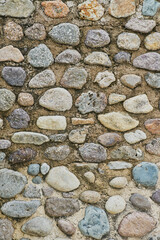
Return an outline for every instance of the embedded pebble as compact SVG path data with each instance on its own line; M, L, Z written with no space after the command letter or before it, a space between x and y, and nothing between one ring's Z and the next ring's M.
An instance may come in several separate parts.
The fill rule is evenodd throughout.
M24 82L26 78L26 72L22 69L24 68L18 67L4 67L2 71L2 76L7 83L12 86L15 86L19 87L23 86Z
M119 195L115 195L111 197L107 200L107 201L105 205L105 209L111 214L117 214L123 212L126 206L126 203L124 199Z
M125 177L116 177L112 179L109 183L109 185L113 187L114 188L121 189L125 187L128 183L127 178Z
M137 34L124 32L122 33L119 35L118 34L117 44L119 48L130 50L138 50L140 46L141 42L141 41Z
M43 1L41 4L43 8L44 6L44 13L51 18L62 18L67 16L69 12L69 9L67 5L60 0L56 0L54 1Z
M147 72L149 73L145 74L145 80L150 87L158 89L160 88L160 73L153 73Z
M70 221L63 219L59 219L57 223L57 224L61 231L65 233L66 235L71 236L75 233L76 229L76 228Z
M146 146L146 151L150 153L151 154L155 155L160 156L160 138L158 138L151 140Z
M11 221L7 219L0 219L0 238L4 240L12 240L13 238L14 229Z
M53 188L49 187L43 187L42 190L44 196L46 197L50 197L53 193L54 192Z
M70 64L75 64L79 63L81 59L81 55L77 50L71 49L67 49L65 50L58 55L55 59L56 64L57 63Z
M131 59L131 54L127 52L121 51L117 53L114 57L114 61L117 63L130 63Z
M16 109L7 117L8 123L9 121L10 127L11 127L15 129L18 129L27 128L30 121L30 117L29 117L28 113L21 108L17 109Z
M67 126L66 117L62 116L42 116L38 118L36 123L38 127L42 129L55 130L65 130Z
M44 40L46 37L46 31L44 25L39 23L34 23L31 27L27 28L24 33L25 33L25 37L26 35L29 39L34 40Z
M70 149L68 145L62 145L58 146L48 147L45 151L44 155L50 160L56 161L60 161L64 160L68 157L70 153Z
M34 184L41 184L43 181L41 177L39 176L37 176L33 178L32 181Z
M160 54L159 54L155 52L150 52L143 54L137 57L133 60L133 66L135 67L144 69L154 71L160 71Z
M159 32L156 32L152 33L145 38L144 41L145 47L149 50L159 50L160 48L160 34Z
M126 96L121 94L111 93L109 96L108 100L110 105L112 105L123 101L126 100Z
M119 18L123 17L123 18L133 15L135 12L135 1L133 0L111 0L110 3L108 11L110 15L111 14L114 17Z
M10 153L8 157L8 159L9 163L14 164L28 162L32 160L36 157L37 153L36 151L31 148L25 148L21 149L17 149L17 150Z
M11 61L18 63L22 62L24 59L24 57L21 52L18 48L15 48L11 45L7 46L6 46L0 49L0 62Z
M9 140L1 139L0 140L0 150L8 149L11 145L11 142Z
M125 86L130 88L133 89L139 85L141 84L141 77L137 75L133 74L126 74L128 75L123 75L120 79L120 80Z
M105 133L101 135L98 137L98 142L104 146L106 147L110 147L113 146L122 141L122 139L120 135L116 133Z
M130 146L122 146L117 149L113 150L112 150L110 154L111 158L116 159L122 159L126 160L127 159L142 160L144 159L144 154L140 148L135 149Z
M20 93L18 96L17 102L22 106L32 106L34 104L34 100L33 96L29 93Z
M6 154L4 152L0 152L0 162L3 162L5 159L6 158Z
M38 164L30 164L28 167L27 172L29 175L34 176L38 175L40 171L40 165Z
M160 8L160 3L158 1L154 0L149 0L151 1L145 0L143 2L142 14L145 16L154 16Z
M136 193L132 194L129 200L130 200L133 205L134 206L138 208L143 211L146 211L151 209L151 205L147 198L140 194Z
M109 58L107 53L103 52L100 52L96 51L98 52L94 52L90 53L86 58L85 56L84 63L91 65L101 65L107 67L111 67L112 65L112 64Z
M106 88L111 85L111 83L115 82L116 80L115 76L112 72L106 71L102 72L100 72L97 74L95 79L94 82L97 82L101 88Z
M80 144L85 142L86 138L88 132L87 129L83 128L79 129L77 129L70 131L69 136L68 134L69 139L72 143L76 143Z
M40 145L46 142L49 142L49 138L47 136L40 133L32 132L17 132L13 134L11 138L12 142L17 143L25 144L29 144Z
M18 24L12 21L9 21L4 27L4 33L6 38L12 41L20 41L23 37L24 36L22 27Z
M85 191L80 194L79 199L84 202L91 204L94 204L100 201L101 196L98 192L89 190L87 191Z
M130 163L123 161L110 161L108 164L109 169L113 170L117 170L128 169L132 168L133 165Z
M125 140L130 144L134 144L141 141L146 139L147 137L145 133L146 132L140 131L142 130L137 130L134 132L125 133L124 136Z
M68 136L68 134L66 133L62 134L54 134L49 136L51 142L59 142L60 143L65 142Z
M102 29L91 29L93 30L88 30L85 41L85 45L92 48L101 47L103 47L109 44L110 42L110 38L108 33Z
M23 197L30 198L39 198L37 199L41 198L41 194L40 189L39 189L35 186L31 184L29 184L25 189L23 193Z
M9 111L7 110L11 109L15 102L16 98L15 94L11 91L7 89L3 88L1 88L0 91L0 111Z
M50 170L50 166L46 163L43 163L41 166L40 170L41 170L42 175L46 175L49 171Z
M136 18L132 18L125 24L125 28L138 32L143 33L147 33L151 32L156 25L156 22L154 20L144 19Z
M54 72L48 69L46 70L45 70L39 73L32 78L29 83L29 87L32 88L41 88L54 86L56 82L56 80Z
M86 178L89 183L94 183L95 181L95 177L94 173L93 173L89 171L84 173L84 177Z
M92 118L86 118L88 119L80 118L72 118L72 124L75 125L93 125L94 123L94 119Z
M153 193L151 197L151 198L155 203L160 204L160 189L159 189L154 192Z
M153 119L149 119L144 122L144 125L147 130L153 134L160 134L160 118L157 118Z

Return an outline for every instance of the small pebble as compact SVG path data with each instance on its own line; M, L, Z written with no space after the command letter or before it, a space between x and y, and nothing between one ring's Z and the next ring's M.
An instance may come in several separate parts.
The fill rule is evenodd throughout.
M37 176L33 178L32 181L34 184L41 184L43 182L41 177L39 176Z
M40 165L38 164L30 164L28 167L27 173L32 176L35 176L39 174L40 170Z
M59 219L57 223L57 224L61 231L65 233L66 235L71 236L75 233L76 229L76 228L70 221L63 219Z
M89 171L84 173L84 177L86 178L89 183L94 183L95 181L95 174Z
M123 212L126 206L126 203L124 199L119 195L115 195L115 196L110 197L107 201L105 205L105 209L111 214L117 214L122 212L122 210Z
M46 175L49 171L50 170L50 166L46 163L43 163L41 166L41 171L42 175Z
M109 185L115 188L120 189L125 187L128 183L127 179L125 178L127 177L116 177L112 179L109 183Z
M17 102L22 106L32 106L34 104L34 100L33 96L29 93L21 93L18 95L18 98Z
M89 190L82 192L79 197L80 200L87 203L92 204L94 204L100 201L101 196L98 192Z

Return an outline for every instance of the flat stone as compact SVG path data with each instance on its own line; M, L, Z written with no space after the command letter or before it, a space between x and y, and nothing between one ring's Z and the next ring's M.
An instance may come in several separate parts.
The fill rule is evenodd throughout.
M0 49L0 62L11 61L18 63L23 61L24 59L24 58L22 54L18 48L15 48L11 45L7 45L9 46L6 46Z
M160 88L160 73L153 73L147 72L149 73L145 74L145 80L150 87L158 89Z
M124 102L122 101L126 100L126 96L121 94L111 93L109 96L108 100L110 105L117 104L115 103Z
M107 103L107 99L105 94L101 92L98 93L98 94L95 92L89 91L85 93L83 93L76 99L75 105L82 114L85 114L91 112L99 113L103 111L106 107Z
M88 119L80 118L72 118L72 125L93 125L94 123L94 119L92 118L86 118Z
M84 173L84 177L86 178L89 183L94 183L96 178L94 173L93 173L90 171Z
M33 183L36 184L41 184L43 181L41 177L39 176L35 176L32 180Z
M19 149L13 152L12 151L8 157L8 159L9 163L14 164L26 162L28 162L32 160L36 157L37 153L36 151L31 148L22 148L24 149Z
M21 108L17 109L16 109L7 117L8 123L9 121L10 127L11 127L15 129L18 129L27 128L30 121L30 117L29 117L28 113Z
M77 50L71 49L67 49L65 50L58 55L55 59L56 64L57 63L70 64L75 64L79 63L81 59L81 55Z
M139 238L144 236L148 233L152 231L155 227L156 226L156 222L152 217L145 213L141 212L134 212L125 216L120 223L118 230L118 233L123 237L139 237Z
M69 12L69 9L67 5L60 0L55 0L57 1L45 1L41 3L42 7L44 7L44 13L48 16L52 18L62 18L67 16Z
M147 33L151 32L156 25L156 21L147 19L132 18L125 24L125 28L130 29L130 30L142 33Z
M36 123L37 125L40 129L55 130L65 130L67 126L67 124L66 117L62 116L42 116L38 118Z
M89 190L82 192L79 197L81 201L91 204L94 204L100 201L101 196L98 192Z
M98 115L98 119L101 123L103 125L107 128L117 131L124 132L134 128L138 126L139 122L128 115L127 113L123 112L111 112L109 113Z
M141 84L141 77L137 75L133 74L126 74L128 75L123 75L120 79L120 80L125 86L130 88L133 89L139 85Z
M41 198L41 194L40 189L39 189L35 186L31 184L29 184L25 189L23 193L23 197L30 198Z
M160 7L160 3L158 1L152 0L144 0L143 3L142 14L145 16L154 16L157 12Z
M138 35L134 33L130 33L124 32L118 35L117 44L119 48L130 50L138 50L140 46L141 42L141 41Z
M84 236L92 237L95 239L101 239L104 235L108 234L110 229L109 224L109 222L106 214L104 210L103 209L92 206L88 206L85 211L85 217L79 222L78 226L81 232Z
M74 214L80 210L80 206L78 200L70 198L63 198L51 197L53 198L48 198L45 203L45 210L47 215L51 217L65 217L70 216Z
M12 142L17 143L25 144L29 144L40 145L46 142L49 142L49 138L47 136L40 133L32 132L17 132L13 134L11 138Z
M123 161L110 161L108 164L109 169L113 170L117 170L128 169L132 168L133 165L130 163Z
M55 167L50 170L48 175L47 175L46 179L45 179L47 183L55 189L62 192L69 192L73 190L78 188L80 184L80 182L76 176L71 172L69 171L67 167L61 166L59 167Z
M105 205L105 209L111 214L118 214L124 211L125 207L126 207L126 203L124 199L119 195L115 195L110 197L109 198L106 203Z
M151 140L146 146L146 151L150 153L151 154L155 155L160 156L160 138L158 138Z
M0 239L7 240L12 240L13 238L14 229L11 221L7 219L0 219Z
M23 201L15 200L6 203L2 205L1 210L3 214L9 217L14 218L24 218L32 216L37 210L37 209L41 204L39 200Z
M50 167L47 163L43 163L41 166L41 170L40 168L41 172L42 173L40 174L45 175L49 172L50 168Z
M98 142L104 146L106 147L110 147L113 146L122 141L122 139L120 135L116 133L105 133L101 135L98 137Z
M23 37L24 36L22 27L18 24L12 21L10 21L4 26L3 30L4 28L4 33L6 38L12 41L20 41Z
M22 225L21 229L23 233L33 236L42 237L44 237L50 234L52 230L53 227L52 222L49 218L43 217L35 217L28 221L24 224Z
M156 184L158 180L158 173L159 171L157 166L156 165L156 164L148 162L143 162L134 167L132 172L135 182L140 184L146 187L154 187Z
M138 114L143 113L148 113L152 111L153 109L153 108L149 102L148 98L146 94L141 94L143 95L138 95L134 97L128 99L124 101L123 106L125 109L125 110L129 112Z
M22 69L24 68L18 67L4 67L2 71L2 76L7 83L12 86L15 86L19 87L23 86L24 82L26 78L26 72Z
M110 154L111 158L116 159L125 159L123 160L130 159L139 160L139 161L144 159L144 154L141 149L137 148L138 149L135 149L130 146L123 146L119 147L119 148L112 151L111 152Z
M21 193L27 183L27 179L24 175L19 172L7 169L8 168L5 168L0 170L0 197L3 198L12 198L16 196L17 194Z
M56 82L56 78L54 72L52 70L46 69L48 70L45 70L39 73L32 78L29 83L29 87L32 88L42 88L54 86Z
M29 63L34 67L39 68L39 67L41 68L45 68L53 64L54 63L54 59L52 54L49 48L44 44L39 44L38 46L30 50L27 57Z
M160 134L160 118L157 118L153 119L149 119L144 122L144 125L147 130L153 134Z
M160 204L160 189L156 190L152 195L151 198L155 203Z
M7 89L3 88L1 88L0 91L0 97L1 95L0 102L0 111L8 111L11 107L12 109L12 107L14 103L16 98L15 94L11 91Z
M70 153L70 149L68 145L59 145L61 146L57 146L49 147L46 149L44 154L45 156L46 157L51 160L56 161L60 161L64 160L68 157Z
M79 129L75 129L70 131L69 136L68 136L70 141L73 143L75 143L80 144L85 142L88 131L87 129L83 128Z
M57 87L58 88L53 88L46 91L41 98L40 97L39 103L41 106L50 110L59 111L63 111L70 110L72 106L72 96L66 89Z
M33 96L29 93L19 93L17 102L22 106L32 106L34 104L34 100Z
M0 6L0 16L6 16L20 18L26 18L30 16L35 9L35 7L32 1L31 0L27 0L23 1L19 0L13 1L15 0L6 0L1 2L3 3Z
M124 136L125 140L130 144L134 144L146 139L147 137L145 133L146 132L144 132L140 130L137 130L134 132L125 133Z
M119 18L123 17L123 18L133 15L135 12L135 8L136 8L135 4L135 0L111 0L110 5L108 10L109 14L110 14L114 17Z
M68 136L68 134L66 133L62 134L54 134L49 136L51 142L61 142L59 143L65 142Z
M129 200L130 200L133 205L134 206L138 208L143 211L146 211L151 209L151 205L147 198L140 194L136 193L132 194Z
M155 32L150 34L144 39L144 44L147 49L150 50L159 50L160 48L160 34L159 32Z
M95 0L88 0L78 5L79 15L81 19L89 20L93 21L97 21L102 17L104 13L104 9L101 4L97 3L99 2Z
M103 162L107 160L107 153L105 148L99 144L91 143L85 143L84 145L79 148L79 152L84 161L89 162L93 162L91 163L98 162Z
M88 30L85 41L85 45L92 48L101 47L103 47L109 44L110 42L110 38L108 33L102 29L90 29L92 30Z
M46 37L46 31L44 25L39 23L34 23L33 25L25 30L25 36L32 40L44 40Z
M115 76L112 72L106 71L102 72L100 72L97 74L95 79L94 82L97 82L101 88L106 88L111 85L111 83L115 82L116 80Z
M1 139L0 140L0 150L8 149L11 145L11 142L9 140Z
M130 63L131 59L131 54L127 52L121 51L119 52L114 56L114 61L117 63L121 63L119 64L124 63Z
M82 89L82 88L86 82L87 78L87 72L84 68L72 67L74 68L70 68L66 70L60 82L60 83L63 87L67 88Z
M117 189L121 189L125 187L128 183L128 182L126 177L116 177L112 179L109 183L110 186Z
M69 236L71 236L75 233L76 229L76 228L70 221L63 219L59 219L57 223L58 226L63 233Z
M38 164L30 164L28 167L27 172L29 175L34 176L38 175L40 171L40 165Z
M80 40L80 31L78 26L70 23L61 23L61 24L54 26L50 32L49 31L49 36L56 42L62 44L72 45L75 46L79 44Z
M104 52L100 52L96 51L98 52L94 52L90 53L86 58L85 56L84 63L91 65L101 65L107 67L111 67L112 65L112 64L108 56L109 55Z
M143 54L137 57L133 60L133 66L135 67L144 69L154 71L160 71L160 54L159 54L155 52L150 52Z

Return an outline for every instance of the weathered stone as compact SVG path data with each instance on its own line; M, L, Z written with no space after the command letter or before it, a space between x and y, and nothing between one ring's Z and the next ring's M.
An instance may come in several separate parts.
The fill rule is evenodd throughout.
M85 41L86 46L93 48L99 47L103 47L109 44L110 42L110 38L108 33L102 29L90 29L92 30L88 30Z
M2 3L0 5L0 16L5 16L21 18L26 18L30 16L35 9L35 7L32 1L31 0L27 0L23 1L19 0L13 1L15 0L4 0L6 1L2 1Z
M141 84L141 77L137 75L133 74L126 74L128 75L123 75L120 79L121 81L125 86L130 88L133 89L139 85Z
M114 17L118 18L125 17L123 18L133 15L135 12L135 0L111 0L110 5L108 10L109 14L110 14Z
M42 116L38 118L36 123L38 127L42 129L55 130L65 130L67 126L66 117L62 116Z
M10 127L11 127L15 129L18 129L27 128L30 120L30 118L26 111L25 111L21 108L17 109L16 109L7 117L8 123L9 121Z
M44 154L48 159L56 161L60 161L64 160L68 157L70 153L70 149L68 145L59 145L61 146L57 146L49 147L46 149Z
M29 175L34 176L38 175L40 171L40 165L38 164L30 164L28 167L27 172Z
M39 73L32 78L29 83L29 87L32 88L41 88L54 86L56 82L56 80L54 72L48 69L46 70L45 70Z
M152 33L145 38L144 41L145 47L149 50L159 50L160 48L160 33L156 32Z
M41 184L43 181L41 177L39 176L35 176L32 180L33 183L36 184Z
M126 24L125 27L128 29L138 32L143 33L147 33L151 32L156 25L156 22L154 20L144 19L135 18L131 18Z
M68 64L75 64L79 63L81 59L81 55L77 50L71 49L67 49L65 50L58 55L55 59L55 62L59 63Z
M142 160L144 159L144 154L141 149L137 148L138 149L135 149L130 146L123 146L119 147L119 148L112 151L111 152L110 154L111 158L116 159L122 159L126 160L127 159Z
M40 133L32 132L17 132L13 134L11 139L14 143L29 144L41 145L42 144L49 141L49 138L47 136Z
M98 142L104 146L107 147L113 146L122 141L122 139L120 135L116 133L104 133L104 134L99 136L98 138Z
M59 111L63 111L70 110L72 106L72 96L66 89L57 87L57 88L50 89L45 92L41 98L40 97L39 103L41 106L46 108L50 110Z
M34 100L33 96L29 93L21 93L18 95L18 98L17 102L22 106L32 106L34 104Z
M0 170L0 197L3 198L10 198L14 197L18 194L21 193L27 183L27 179L24 175L19 172L11 170L5 168Z
M113 170L117 170L128 169L132 168L133 165L130 163L123 161L110 161L108 164L109 169Z
M147 72L149 73L145 74L145 79L148 85L154 88L155 88L159 89L160 87L160 73L153 73Z
M156 184L158 180L158 173L159 171L157 166L156 165L156 164L148 162L143 162L134 167L133 172L132 170L133 177L136 183L138 183L146 187L154 187Z
M69 139L71 142L80 144L85 142L88 131L87 129L83 128L79 129L72 130L71 133L70 131L68 138L69 136Z
M6 38L12 41L20 41L23 37L24 36L22 27L18 24L12 21L10 21L4 26L3 30L4 28L4 33Z
M112 179L109 183L109 185L113 187L114 188L121 189L125 187L128 183L126 177L116 177Z
M140 194L136 193L132 194L129 200L130 200L133 205L134 206L138 208L143 211L146 211L151 209L151 205L147 198Z
M8 160L11 164L14 164L26 162L33 160L36 157L37 153L36 151L30 148L25 148L23 149L19 149L13 152L9 155Z
M0 163L4 162L6 157L6 154L5 153L0 151Z
M61 142L59 143L64 142L65 142L67 138L68 134L66 133L62 134L54 134L49 136L51 142Z
M152 217L145 213L139 212L134 212L125 216L122 220L120 224L118 229L118 233L123 237L138 237L140 238L144 236L148 233L150 232L155 228L156 224L155 220Z
M32 236L43 237L47 236L48 235L49 235L52 230L53 226L52 227L52 222L49 218L41 217L37 217L33 218L25 223L21 228L22 232Z
M45 1L41 3L42 7L46 8L45 9L44 11L46 15L52 18L62 18L67 16L69 12L69 9L65 3L64 4L61 0L58 0L54 1Z
M23 61L24 59L24 58L22 54L18 48L15 48L11 45L7 45L9 46L6 46L0 49L0 62L11 61L18 63Z
M91 163L98 162L103 162L107 160L107 154L106 149L99 144L91 143L85 143L84 145L79 148L79 152L84 161L89 162L93 162Z
M153 119L149 119L144 122L144 125L147 130L153 134L160 134L160 118L157 118Z
M138 50L140 46L141 41L138 35L134 33L130 33L124 32L118 35L117 44L119 48L130 50Z
M98 192L89 190L87 191L85 191L81 193L79 197L81 201L91 204L92 204L96 203L100 201L101 196Z
M145 133L146 132L144 132L140 130L136 130L135 132L131 132L127 133L124 134L124 137L127 142L131 144L134 144L141 141L146 139L147 137Z
M104 210L103 209L92 206L88 206L85 211L85 215L84 219L81 220L78 225L80 230L84 236L92 237L95 239L101 239L104 235L108 234L110 229L109 226L109 222L106 214Z
M151 198L155 203L160 204L160 189L159 189L153 193L151 197Z
M0 118L0 130L3 126L3 119Z
M25 30L25 37L26 35L29 39L36 40L44 40L46 37L46 31L44 25L39 23L34 23L33 25Z
M100 72L97 74L95 79L94 82L97 82L101 88L105 88L111 85L111 83L115 82L116 80L116 79L113 73L108 71L103 71L105 72Z
M61 231L65 233L66 235L71 236L75 233L76 229L76 228L70 221L63 219L59 219L57 223L57 224Z
M31 184L29 185L25 188L25 189L23 193L23 197L30 198L41 198L41 194L40 189L39 189L35 186Z
M70 23L62 23L58 25L53 27L51 31L49 32L49 36L56 42L62 44L72 45L75 46L79 44L80 38L80 31L78 27L78 26L75 25Z
M135 67L144 69L154 71L160 71L160 54L159 54L155 52L150 52L143 54L137 57L133 60L133 66Z
M41 166L41 171L42 175L46 175L49 171L50 170L50 166L46 163L43 163Z
M16 218L23 218L32 216L37 210L37 209L41 204L39 200L23 201L15 200L6 203L2 205L1 210L3 214L9 217Z
M53 64L54 60L53 56L51 52L48 47L44 44L39 44L38 46L30 50L27 57L28 59L28 61L33 67L42 68L42 67L45 68Z
M8 149L11 145L11 142L9 140L1 139L0 140L0 150Z
M113 93L112 92L109 96L108 100L110 105L111 105L124 101L126 98L126 96L124 95Z
M128 115L127 113L123 112L111 112L109 113L98 115L98 119L105 127L113 130L118 131L124 132L134 128L137 126L138 126L139 122Z
M48 175L47 175L46 179L45 179L48 184L57 190L63 192L69 192L73 190L78 188L80 184L80 182L76 176L71 172L69 171L67 167L61 166L59 167L55 167L50 170Z
M42 190L44 196L46 197L50 197L53 193L54 192L53 188L49 187L43 187Z
M148 98L146 94L141 94L143 95L138 95L134 97L128 99L124 101L123 106L125 109L125 110L129 112L138 114L143 113L148 113L152 111L153 109L153 108L149 102Z
M99 113L103 111L106 107L107 103L107 99L105 94L101 92L98 93L98 94L95 92L89 91L86 93L82 93L77 99L75 103L75 105L82 114L85 114L90 112L94 112Z
M70 216L79 211L80 210L80 206L78 200L69 198L63 198L51 197L53 198L48 198L45 203L45 210L47 215L51 217L55 217Z
M24 68L18 67L4 67L2 71L2 76L7 83L12 86L16 86L19 87L23 86L24 82L26 78L26 74L24 70L22 69Z
M145 16L154 16L157 12L160 7L160 3L158 1L154 0L144 0L143 3L142 14Z
M0 97L1 95L0 100L0 111L8 111L11 107L12 109L12 107L14 103L16 98L15 94L11 91L7 89L3 88L1 88L0 91Z
M86 118L88 119L80 118L72 118L72 124L75 125L93 125L94 123L94 119L92 118Z
M80 68L75 67L71 68L67 69L67 70L64 74L60 82L61 85L66 88L70 88L81 89L84 85L86 83L87 77L87 73L85 69L84 68Z
M105 205L105 209L111 214L117 214L122 212L122 210L123 212L126 206L126 203L124 199L119 195L115 195L111 197L107 200L107 201Z
M12 225L12 222L10 220L6 219L0 219L0 239L7 240L12 240L13 238L14 229Z
M151 140L146 146L146 151L150 153L151 154L155 155L160 156L160 138L158 138Z
M96 51L98 52L93 52L88 55L84 60L84 63L91 65L101 65L107 67L111 67L112 65L112 64L108 56L109 55L104 52L100 52Z
M114 57L114 61L117 63L130 63L131 59L131 54L127 52L121 51L117 53Z
M95 181L95 177L94 173L93 173L90 171L84 173L84 177L86 178L89 183L94 183Z

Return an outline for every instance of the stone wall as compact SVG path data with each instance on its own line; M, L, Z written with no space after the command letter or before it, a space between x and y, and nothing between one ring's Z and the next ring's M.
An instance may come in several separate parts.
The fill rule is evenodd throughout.
M106 240L134 240L138 239L149 240L160 240L159 212L160 196L159 160L160 152L160 117L159 113L160 63L160 1L150 0L112 0L64 1L0 0L0 143L0 239L7 240L34 240L38 239L51 240L81 240L101 239Z

